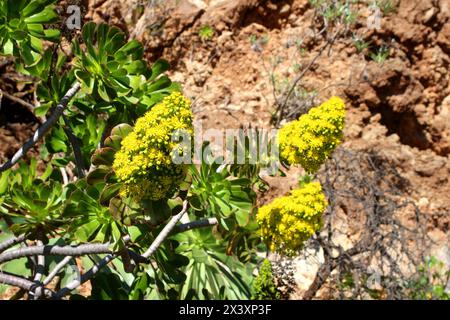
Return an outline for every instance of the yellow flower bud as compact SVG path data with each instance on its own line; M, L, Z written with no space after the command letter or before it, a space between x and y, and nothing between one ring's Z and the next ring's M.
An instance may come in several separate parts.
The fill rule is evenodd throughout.
M174 92L136 121L134 130L122 140L121 149L116 153L113 168L119 180L123 182L124 186L120 193L122 197L132 197L137 201L142 199L157 200L171 196L187 174L187 166L183 164L173 164L171 156L172 150L166 141L170 141L174 130L180 129L192 134L193 128L190 101L178 92Z
M270 203L259 208L256 218L261 227L260 231L263 239L271 250L288 255L294 255L314 233L320 230L322 224L321 219L322 215L325 211L328 204L322 191L322 188L319 182L311 182L298 189L292 190L288 196L277 198Z
M315 173L331 154L342 139L345 119L345 103L338 97L332 97L320 106L312 108L307 114L303 115L297 120L291 122L282 127L278 134L278 141L280 148L280 157L286 162L293 165L298 164L302 166L308 173Z

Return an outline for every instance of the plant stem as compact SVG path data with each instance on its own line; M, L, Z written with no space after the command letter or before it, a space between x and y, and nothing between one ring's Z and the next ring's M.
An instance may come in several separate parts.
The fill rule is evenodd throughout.
M214 226L218 224L218 220L215 218L208 218L204 219L190 222L176 226L173 230L172 234L180 233L194 229L206 227L210 227Z
M166 238L170 235L172 231L185 213L187 212L188 206L188 202L186 199L183 203L183 209L176 215L172 217L172 218L158 235L149 248L142 256L145 258L148 258L154 254L154 253L159 247Z
M32 281L23 278L18 276L9 274L2 272L0 272L0 284L5 284L21 288L29 292L34 291L36 288L36 284ZM45 288L43 288L43 294L47 297L52 298L50 297L54 297L55 293L49 289Z
M66 95L62 98L60 102L56 107L54 111L47 120L47 121L40 126L34 134L32 138L27 141L14 155L13 157L0 167L0 173L10 168L16 164L20 159L24 157L28 150L30 150L51 128L57 121L67 107L69 102L81 88L80 83L76 82L67 92Z
M0 244L0 254L4 251L13 246L24 241L25 241L26 237L25 235L20 235L20 236L9 239L1 243Z
M67 256L62 260L61 260L49 274L45 279L43 282L43 286L45 286L49 284L64 267L71 261L73 257L71 256Z
M81 148L78 139L75 135L71 127L70 128L70 123L68 119L65 115L63 115L63 119L65 124L64 130L68 138L73 150L74 154L75 164L77 171L78 178L82 179L83 178L85 177L83 158Z

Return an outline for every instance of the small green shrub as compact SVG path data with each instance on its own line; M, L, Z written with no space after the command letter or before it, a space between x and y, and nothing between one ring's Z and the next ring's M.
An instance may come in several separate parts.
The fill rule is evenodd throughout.
M252 298L254 300L273 300L280 299L281 295L275 284L274 277L272 271L272 267L271 262L267 259L265 259L262 264L260 268L259 273L255 280L253 286L254 294Z
M370 58L377 63L381 64L385 62L389 57L390 54L389 49L387 46L383 45L374 52L373 51L370 55Z
M214 30L211 26L207 25L203 26L202 26L199 31L198 34L202 41L204 41L211 40L214 35Z
M420 267L418 275L408 282L407 286L409 294L408 295L411 299L418 300L450 300L450 291L448 288L450 285L450 272L443 262L434 257L426 258L425 264Z

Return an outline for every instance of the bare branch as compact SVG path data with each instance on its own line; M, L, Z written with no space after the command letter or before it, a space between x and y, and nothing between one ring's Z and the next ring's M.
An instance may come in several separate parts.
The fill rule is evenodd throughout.
M64 267L71 261L73 257L71 256L67 256L62 260L61 260L49 274L45 279L43 282L43 286L45 286L49 284Z
M68 284L63 288L57 292L55 298L59 299L70 293L70 292L89 280L93 277L105 266L111 261L117 257L117 254L110 254L105 257L98 263L93 266L90 270L81 276L79 280L77 279L74 280Z
M40 282L43 275L45 271L45 256L43 255L39 255L37 258L36 273L35 271L34 281L36 282ZM36 242L37 246L43 246L43 242L39 240Z
M98 273L100 269L107 265L110 261L114 260L120 253L115 253L113 254L109 254L106 256L99 262L95 265L78 280L73 281L56 293L56 298L61 298L68 294L73 290L92 278ZM163 229L153 242L150 247L141 257L147 259L156 252L156 251L165 239L169 236L176 225L182 217L187 211L188 207L188 201L183 201L183 209L169 221L169 222Z
M5 262L23 257L41 255L52 256L50 255L71 256L79 256L89 254L108 254L113 252L109 249L110 243L100 244L84 244L77 246L48 246L50 245L40 246L28 247L6 252L0 254L0 264Z
M0 254L0 264L11 260L23 257L39 255L58 255L67 256L55 268L45 280L43 285L37 287L35 282L32 292L40 293L38 290L44 289L44 295L46 289L42 287L48 284L56 275L69 261L71 256L79 256L89 254L108 254L102 260L95 265L79 279L73 281L56 293L55 298L61 298L68 294L73 290L92 278L104 267L121 253L119 252L114 253L109 249L110 243L104 244L84 244L76 247L72 246L39 246L23 248L7 252ZM181 211L171 219L158 235L149 248L142 256L137 256L143 260L153 255L166 238L169 237L179 221L188 210L188 201L185 200ZM197 221L178 226L181 230L186 231L195 228L210 226L217 224L217 220L213 218ZM127 243L131 238L126 235L123 240Z
M0 254L0 264L5 262L24 257L30 257L38 255L51 256L80 256L90 254L109 254L113 253L110 249L110 243L90 243L86 244L82 244L77 246L67 245L66 246L52 245L25 247L15 250L13 250ZM130 235L125 235L122 240L126 243L130 241ZM137 255L132 255L133 257Z
M40 299L43 293L41 280L45 271L45 257L44 255L40 255L38 256L37 257L37 263L35 266L35 271L34 282L37 286L33 292L30 292L34 297L35 300ZM43 246L43 242L39 240L35 243L39 246Z
M35 283L31 281L18 276L9 274L2 272L0 272L0 284L5 284L21 288L29 292L34 290L38 287ZM46 297L50 298L54 297L55 293L49 289L45 288L44 287L43 292L43 293Z
M116 258L120 254L118 251L117 253L109 254L102 259L101 261L96 264L87 272L81 276L79 280L75 279L63 288L57 292L55 297L59 299L70 293L70 292L78 287L95 276L98 272L110 262ZM131 238L129 236L125 236L123 239L124 242L128 242Z
M412 185L383 156L374 151L367 152L346 150L339 147L323 171L318 174L330 204L329 210L324 217L324 228L311 243L309 247L314 248L316 243L323 249L324 261L319 268L314 280L307 290L302 295L303 299L313 299L322 288L327 295L333 294L333 298L339 299L351 297L355 299L366 298L374 294L379 295L386 299L403 299L409 297L403 281L418 272L419 266L424 263L424 257L430 244L426 231L427 226L426 217L412 201L406 200L401 196L411 191ZM358 230L358 238L353 240L350 247L345 250L336 235L348 235L348 229ZM354 286L343 289L338 285L350 276L354 280ZM410 225L404 226L405 216ZM348 208L358 208L354 213Z
M67 107L68 103L79 90L80 88L80 83L76 82L67 92L55 109L46 122L41 125L34 134L32 138L27 141L15 154L13 157L0 167L0 173L10 168L16 164L20 159L24 157L28 150L30 150L51 128L57 121Z
M178 226L174 228L173 233L179 233L187 231L194 229L206 227L210 227L214 226L218 224L218 220L215 218L209 218L205 219L194 221L179 225Z
M172 218L158 235L149 248L142 256L145 258L148 258L154 254L154 253L159 247L166 238L170 235L172 231L185 213L187 212L188 208L188 202L186 199L183 203L183 209L176 215L172 217Z
M70 123L68 119L65 115L63 115L63 119L65 124L64 130L67 136L72 147L74 153L75 165L77 170L77 174L80 179L84 178L85 176L83 160L82 152L81 149L80 144L71 127L70 128Z
M9 239L0 244L0 253L15 245L24 241L25 241L26 237L25 235L20 235L20 236Z

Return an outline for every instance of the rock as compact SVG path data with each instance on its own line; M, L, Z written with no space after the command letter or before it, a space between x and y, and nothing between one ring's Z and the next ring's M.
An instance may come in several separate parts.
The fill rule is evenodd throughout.
M169 18L166 22L164 26L164 41L170 41L176 38L185 27L192 24L204 11L204 5L203 1L181 0L171 13Z
M347 137L354 138L352 139L360 137L362 132L362 127L358 125L353 123L345 128L345 136Z
M434 156L433 154L429 154L424 157L422 157L421 161L417 161L416 164L415 171L419 174L426 177L430 177L434 175L437 171L445 166L447 162L446 158Z
M442 50L449 54L450 52L450 21L446 23L441 30L438 36L437 41Z
M228 47L231 45L232 47L232 37L233 33L230 31L225 31L220 34L221 35L217 38L217 42L219 46Z
M434 18L437 12L437 9L435 7L431 7L433 8L428 9L425 13L422 19L422 22L425 24L429 22L432 18Z
M276 4L271 2L270 0L267 5L267 7L269 10L276 11L278 8Z
M420 210L425 211L427 208L429 204L429 200L428 199L423 197L424 198L419 199L418 203L417 204Z
M203 10L207 8L207 4L204 1L200 0L187 0L190 2L196 7L201 9Z
M230 29L235 26L238 25L241 20L242 15L249 9L254 8L258 5L258 0L225 0L223 1L218 1L208 7L202 17L201 16L200 24L213 26L216 30L221 31L226 29Z
M296 25L297 19L298 21L298 16L294 13L293 13L289 15L288 20L290 24L295 25Z
M295 264L295 270L294 279L299 291L303 292L307 290L314 280L316 274L320 266L324 261L323 249L315 250L308 248L300 257L295 259L294 266Z
M289 13L291 8L289 4L285 4L281 9L279 13L282 15Z
M386 127L377 123L372 124L366 127L362 135L362 139L367 141L368 142L376 141L377 140L381 137L386 136L387 132L388 131Z
M445 22L446 21L450 20L450 4L448 0L438 0L439 4L439 12L438 16L440 16L440 19Z
M369 123L375 123L380 122L381 118L381 114L379 113L377 113L377 114L371 117L369 121L371 122Z

